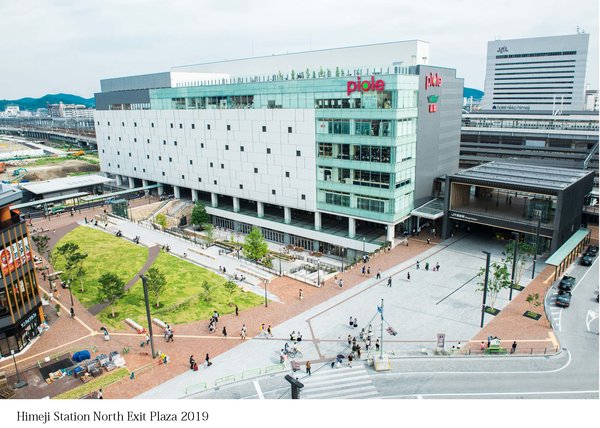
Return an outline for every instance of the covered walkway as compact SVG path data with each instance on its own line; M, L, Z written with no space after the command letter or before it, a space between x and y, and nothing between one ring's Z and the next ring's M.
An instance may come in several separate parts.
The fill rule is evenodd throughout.
M546 264L549 265L554 266L554 280L556 280L575 259L582 251L584 246L589 243L591 236L591 231L588 229L581 229L576 232L560 247L547 259Z

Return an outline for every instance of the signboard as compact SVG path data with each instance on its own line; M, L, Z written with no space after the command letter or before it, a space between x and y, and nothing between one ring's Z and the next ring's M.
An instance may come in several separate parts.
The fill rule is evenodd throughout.
M454 218L462 220L477 222L479 221L479 219L475 217L468 216L464 214L454 212L450 212L450 218Z
M2 275L6 276L11 272L25 264L32 259L32 257L29 242L27 237L24 238L13 243L4 248L0 252L0 259Z
M445 346L445 334L443 333L438 333L437 336L437 348L439 349L443 349Z
M442 77L437 74L430 73L429 75L425 77L425 87L426 91L430 87L441 87L442 85Z
M385 89L385 83L382 79L376 80L372 77L368 80L361 81L360 75L358 76L356 81L347 81L347 96L356 91L363 92L375 91L380 92Z

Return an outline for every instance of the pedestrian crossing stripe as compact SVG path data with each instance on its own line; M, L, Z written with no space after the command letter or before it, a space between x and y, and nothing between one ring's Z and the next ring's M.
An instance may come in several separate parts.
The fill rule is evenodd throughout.
M309 399L324 399L333 398L337 399L358 398L366 398L378 396L377 390L372 383L371 378L364 366L360 365L355 367L346 367L338 369L331 369L325 367L311 376L305 376L300 380L304 385L302 392L302 398Z

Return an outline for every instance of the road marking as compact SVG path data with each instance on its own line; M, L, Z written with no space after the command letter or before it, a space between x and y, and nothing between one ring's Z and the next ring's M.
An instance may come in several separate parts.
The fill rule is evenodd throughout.
M586 326L588 331L590 331L590 324L596 319L598 319L598 314L595 312L591 310L588 310L586 317Z
M412 397L422 398L425 397L433 397L456 396L496 396L519 395L547 395L570 394L591 394L598 393L598 390L585 390L583 391L543 391L533 392L529 391L523 392L484 392L476 393L478 392L468 393L443 393L421 394L418 395L414 394L387 396L383 396L380 398L388 399Z
M260 387L258 381L254 380L253 383L257 392L259 399L264 400L264 396Z

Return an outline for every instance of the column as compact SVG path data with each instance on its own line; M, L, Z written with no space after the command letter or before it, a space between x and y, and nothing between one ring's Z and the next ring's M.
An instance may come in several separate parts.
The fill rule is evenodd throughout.
M174 195L175 199L180 199L180 187L178 186L173 186L174 191Z
M158 189L157 191L159 196L162 196L164 193L164 187L162 183L158 183L159 185Z
M393 247L394 242L395 232L395 226L392 224L388 224L387 227L387 232L386 241L390 242Z
M263 218L264 216L264 204L261 202L257 202L257 215L259 218Z
M240 202L238 197L233 197L233 211L235 212L239 212L240 210Z
M192 200L195 204L198 200L198 190L194 189L192 189Z
M319 212L315 212L314 215L314 226L316 231L322 230L321 229L321 213Z
M142 179L142 185L143 187L147 187L149 184L148 180ZM148 195L150 192L150 190L145 190L145 195Z
M216 193L212 193L211 191L211 206L214 207L218 207L218 195Z
M135 188L135 181L133 177L130 177L128 178L129 182L129 188L131 189Z
M348 219L348 235L350 238L354 238L356 233L355 229L356 229L355 219L350 217Z
M117 175L115 176L116 180L117 187L120 187L122 184L122 179L120 175Z
M291 223L291 208L287 207L284 207L284 223L289 224Z

